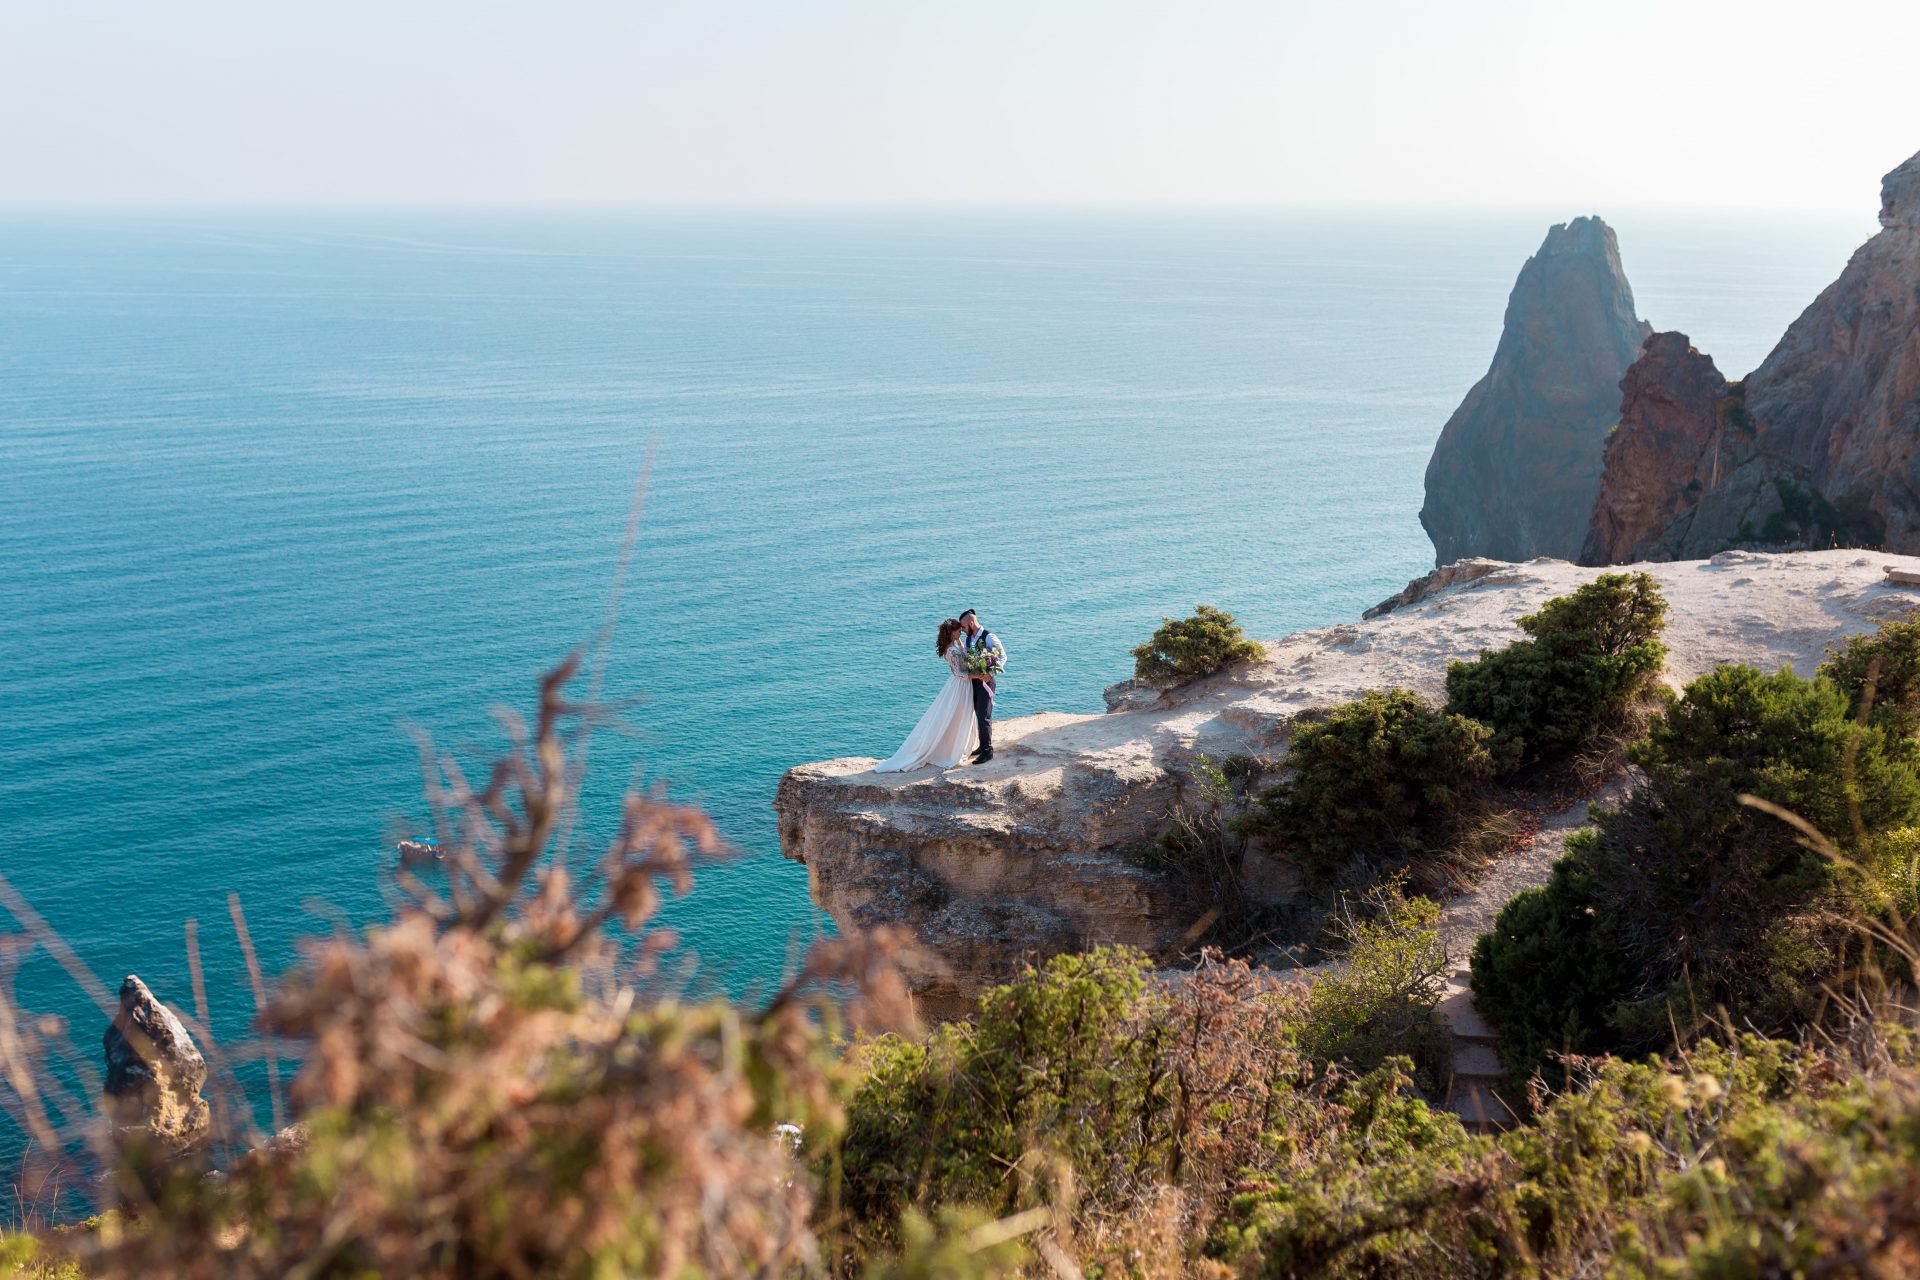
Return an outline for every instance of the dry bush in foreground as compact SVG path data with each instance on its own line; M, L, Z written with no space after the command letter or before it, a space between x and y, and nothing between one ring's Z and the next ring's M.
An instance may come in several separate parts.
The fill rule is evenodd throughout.
M911 1018L904 985L890 962L891 938L841 939L815 946L800 976L757 1014L720 1001L689 1005L649 993L646 976L672 936L650 926L665 886L685 892L694 863L722 850L704 814L645 795L629 795L616 836L577 884L553 849L570 816L595 712L564 693L578 663L572 659L543 679L534 727L507 722L514 747L475 788L450 759L435 762L429 789L446 858L400 873L407 899L391 921L316 944L266 1004L262 1034L285 1039L305 1057L291 1093L306 1135L247 1155L215 1179L189 1163L143 1168L118 1183L123 1213L54 1241L92 1276L431 1276L737 1275L818 1267L813 1184L776 1125L799 1124L809 1143L832 1142L841 1124L842 1070L829 1038L843 1009L854 1021L898 1027Z
M1059 955L982 997L973 1021L946 1025L921 1043L888 1037L866 1047L841 1159L846 1232L853 1258L883 1256L904 1244L912 1216L958 1205L1003 1215L1048 1206L1060 1217L1047 1240L1102 1275L1181 1275L1185 1257L1250 1169L1283 1178L1329 1142L1342 1121L1327 1099L1338 1083L1295 1047L1294 1025L1306 1007L1302 985L1213 954L1172 982L1157 979L1143 954L1103 947L1082 955Z

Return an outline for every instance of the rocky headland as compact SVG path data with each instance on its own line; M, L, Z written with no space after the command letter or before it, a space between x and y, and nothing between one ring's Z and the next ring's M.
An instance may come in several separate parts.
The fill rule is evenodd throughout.
M1004 723L994 763L937 774L875 776L869 759L828 760L790 770L775 798L784 853L808 866L813 898L845 928L905 924L938 962L916 978L930 1009L948 1012L1033 958L1115 941L1166 959L1190 950L1211 909L1145 853L1189 795L1196 757L1249 761L1256 772L1280 760L1298 718L1378 688L1407 687L1438 700L1448 663L1518 639L1515 619L1594 576L1591 566L1636 564L1657 577L1671 604L1667 678L1676 685L1724 661L1810 670L1833 644L1920 605L1915 589L1886 579L1885 568L1916 569L1886 554L1816 548L1875 546L1920 553L1920 155L1885 176L1879 230L1746 380L1732 381L1682 333L1656 332L1637 316L1613 231L1595 216L1555 226L1517 277L1492 365L1444 427L1428 468L1422 520L1443 566L1351 624L1299 633L1268 644L1265 658L1164 693L1128 682L1107 689L1105 715L1039 714ZM1468 941L1512 893L1543 878L1556 841L1585 818L1576 804L1448 911L1449 942ZM1269 915L1299 899L1303 879L1280 851L1253 846L1240 890Z
M1853 545L1920 553L1920 154L1884 175L1878 232L1857 250L1838 279L1801 313L1757 370L1733 382L1681 332L1654 333L1637 316L1612 231L1594 217L1555 227L1519 276L1491 368L1444 426L1428 467L1422 519L1442 564L1474 554L1517 560L1546 555L1594 565L1703 558L1730 548L1785 550Z
M775 801L783 852L807 866L813 899L845 929L905 925L937 961L913 979L928 1011L947 1015L1031 959L1106 943L1128 943L1168 961L1188 950L1205 909L1140 855L1184 795L1195 756L1279 758L1299 717L1375 689L1401 685L1439 699L1447 664L1519 639L1516 619L1600 572L1553 559L1517 564L1485 559L1447 565L1353 623L1301 632L1266 644L1266 658L1163 693L1115 685L1105 714L1040 713L1001 723L997 759L984 766L906 775L875 775L870 757L799 765L782 778ZM1735 550L1707 560L1646 564L1670 602L1666 679L1675 686L1725 661L1811 671L1831 645L1920 607L1920 588L1889 581L1888 567L1920 576L1920 560L1845 550L1773 555ZM1513 892L1543 879L1552 849L1519 849L1449 910L1463 940ZM1248 894L1282 907L1301 891L1302 879L1283 857L1255 849L1246 868ZM1565 822L1547 821L1536 841L1560 840L1584 810L1576 805Z
M1544 555L1570 559L1579 554L1600 480L1605 440L1618 417L1620 381L1652 329L1638 318L1614 231L1598 217L1584 217L1550 228L1538 252L1523 265L1506 307L1504 327L1489 369L1444 426L1426 472L1422 520L1442 565L1470 555L1515 560Z
M1608 446L1604 474L1582 559L1589 563L1698 556L1729 546L1875 545L1905 552L1920 551L1920 154L1883 178L1880 231L1857 250L1839 277L1797 318L1762 364L1740 383L1729 384L1678 334L1656 334L1626 379L1619 427Z

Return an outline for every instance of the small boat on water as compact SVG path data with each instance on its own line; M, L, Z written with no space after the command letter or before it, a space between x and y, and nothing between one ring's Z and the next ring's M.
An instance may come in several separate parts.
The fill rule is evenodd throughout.
M410 838L399 841L396 846L397 852L404 858L438 858L442 855L439 840L432 838Z

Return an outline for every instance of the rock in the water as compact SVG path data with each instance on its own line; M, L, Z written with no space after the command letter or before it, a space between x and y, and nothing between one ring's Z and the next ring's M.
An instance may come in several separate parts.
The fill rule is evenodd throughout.
M140 978L128 974L120 989L120 1009L104 1035L106 1111L122 1144L150 1141L168 1155L188 1151L205 1140L210 1130L210 1105L200 1093L208 1075L207 1063L178 1017L155 997Z
M1683 394L1677 384L1663 412L1634 414L1629 404L1612 444L1584 558L1594 564L1606 557L1696 558L1732 547L1883 546L1902 553L1920 550L1920 154L1883 179L1881 230L1855 253L1838 279L1799 316L1759 368L1720 397ZM1670 359L1660 368L1633 371L1626 392L1677 376ZM1657 459L1679 463L1690 442L1702 443L1707 452L1662 476Z
M1477 555L1515 562L1545 555L1570 560L1581 550L1600 477L1606 434L1618 418L1620 380L1652 329L1637 317L1613 230L1595 216L1552 227L1538 253L1523 266L1508 302L1502 335L1489 369L1445 425L1426 472L1426 501L1419 516L1436 549L1437 565Z

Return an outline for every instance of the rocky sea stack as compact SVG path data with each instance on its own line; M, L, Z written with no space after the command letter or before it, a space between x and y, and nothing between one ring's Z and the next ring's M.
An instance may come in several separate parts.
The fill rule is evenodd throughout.
M208 1064L180 1019L135 975L127 975L119 990L119 1010L103 1036L105 1109L120 1145L148 1147L164 1159L184 1154L202 1145L211 1133L210 1107L201 1092L208 1076Z
M1621 377L1637 357L1652 328L1638 317L1613 230L1596 216L1554 226L1519 274L1506 310L1503 332L1489 369L1446 423L1426 472L1422 523L1434 544L1439 565L1472 555L1518 561L1540 555L1572 559L1582 547L1600 478L1605 440L1619 415Z
M1687 350L1684 335L1660 334L1625 379L1619 430L1607 448L1605 472L1581 557L1587 563L1699 557L1733 546L1785 548L1868 544L1906 553L1920 548L1920 155L1915 155L1883 178L1879 233L1857 250L1838 279L1803 312L1760 366L1741 383L1726 384L1705 357Z

